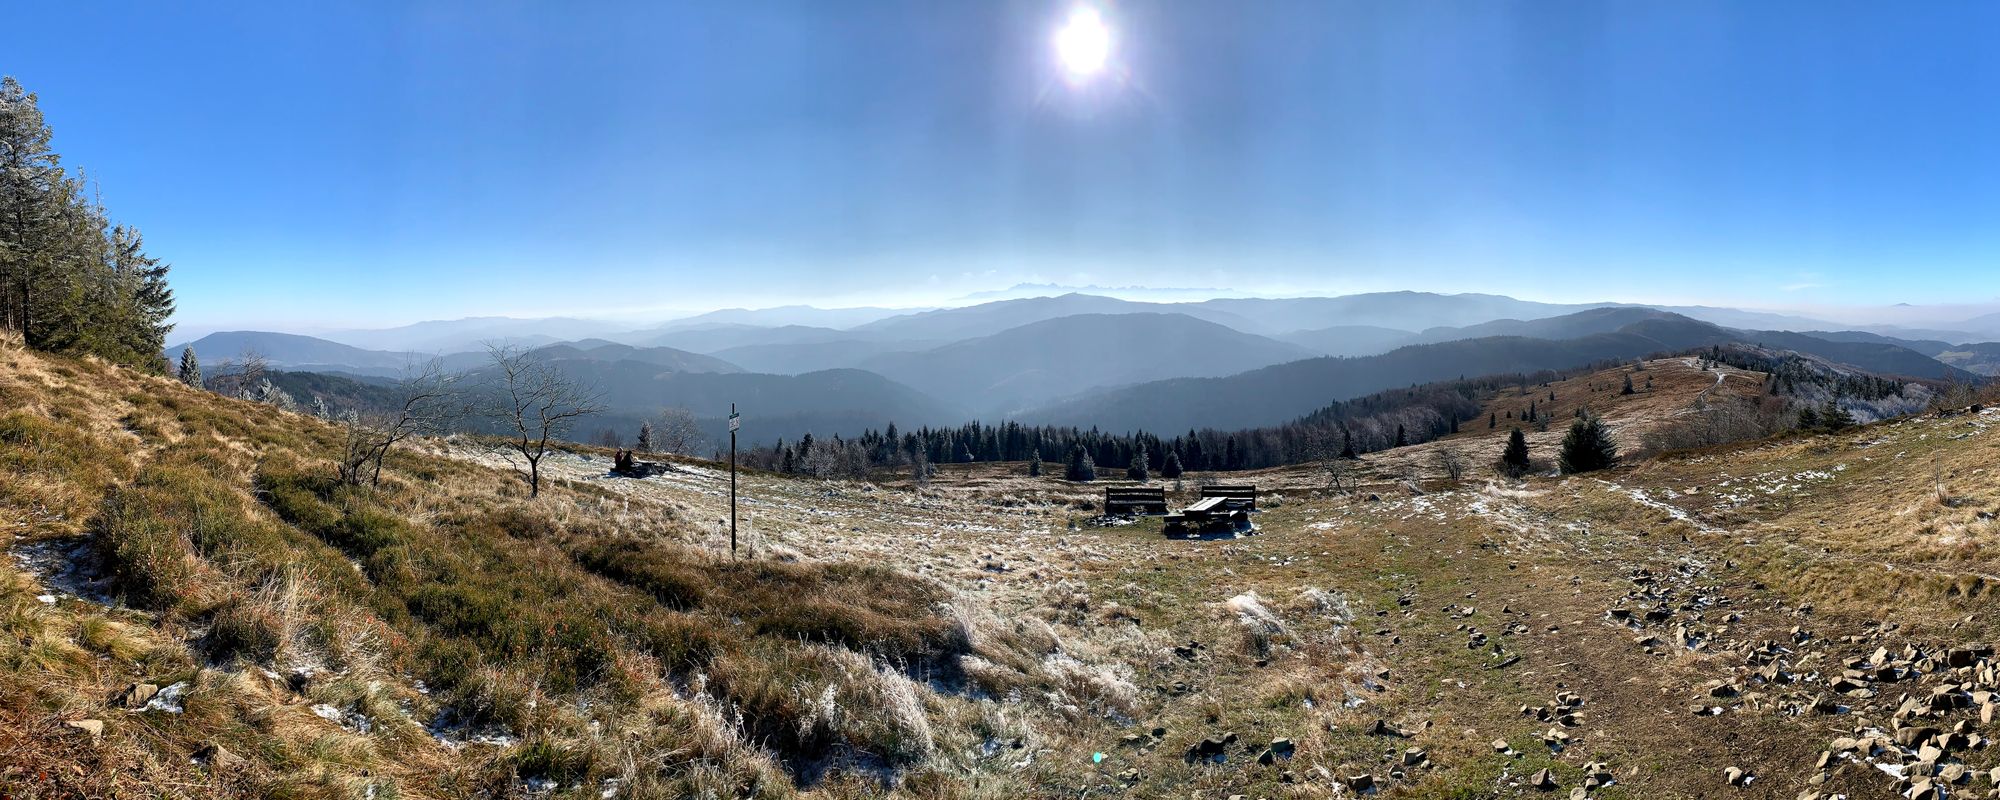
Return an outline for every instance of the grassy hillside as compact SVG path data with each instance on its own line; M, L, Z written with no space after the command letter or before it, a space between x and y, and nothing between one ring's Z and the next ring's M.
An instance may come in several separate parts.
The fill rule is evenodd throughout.
M544 497L531 502L499 449L475 439L427 440L392 456L379 490L331 484L334 431L318 422L91 362L0 348L0 518L14 535L0 593L0 797L340 797L1352 797L1365 784L1381 797L1590 797L1891 798L1916 787L1920 770L1970 777L1952 793L1988 791L2000 751L1981 746L2000 707L1992 601L2000 412L1973 409L1661 456L1586 475L1502 479L1486 467L1506 425L1365 456L1337 489L1323 467L1305 466L1156 483L1180 506L1211 479L1259 485L1258 536L1208 541L1161 538L1158 519L1107 524L1093 518L1104 486L1026 477L1020 463L948 465L924 488L897 474L859 483L744 474L743 559L727 558L727 472L690 460L644 480L610 476L601 450L552 454ZM1648 362L1634 395L1621 394L1623 367L1485 399L1501 416L1538 397L1545 414L1590 406L1630 454L1651 430L1760 393L1762 374L1677 360ZM1461 449L1472 469L1456 481L1438 467L1443 448ZM1536 460L1551 462L1561 426L1529 435ZM1756 777L1731 788L1725 767Z
M0 494L21 564L53 567L5 572L0 615L0 792L12 796L107 795L171 786L191 796L417 797L495 795L537 786L674 798L700 792L778 796L827 771L871 775L920 767L935 744L909 676L950 674L973 645L939 585L875 565L765 558L735 562L694 544L707 530L667 505L614 504L586 487L532 505L509 473L433 456L400 455L380 490L338 486L327 478L335 431L308 419L93 363L45 358L8 346L0 361L0 462L9 472Z

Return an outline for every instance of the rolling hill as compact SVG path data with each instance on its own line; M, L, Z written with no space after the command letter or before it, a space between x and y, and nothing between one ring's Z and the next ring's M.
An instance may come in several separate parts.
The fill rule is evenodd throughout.
M1361 356L1379 354L1410 343L1419 335L1414 331L1366 325L1337 325L1323 328L1298 330L1276 335L1271 338L1301 346L1320 355L1333 356Z
M1380 355L1356 358L1317 358L1276 365L1222 378L1178 378L1100 391L1023 413L1023 422L1161 431L1206 427L1223 429L1278 424L1331 402L1391 388L1463 376L1574 368L1601 361L1631 359L1662 352L1738 341L1795 350L1874 373L1925 378L1974 377L1909 349L1887 344L1834 342L1789 333L1736 331L1669 313L1638 311L1637 319L1610 331L1563 339L1497 336L1409 346ZM1536 328L1544 331L1589 330L1608 316L1606 311L1585 311L1578 320L1546 322Z
M817 371L798 375L680 371L643 361L556 357L554 362L566 376L596 388L606 411L580 420L575 428L579 440L607 427L628 438L636 434L639 423L670 407L689 409L714 436L733 403L747 420L742 443L772 442L779 438L795 439L803 434L852 436L895 420L945 423L962 419L963 413L914 389L871 372L850 369ZM472 385L491 383L492 375L482 368L466 375Z
M972 410L976 416L1005 415L1044 401L1089 389L1180 376L1217 376L1312 355L1307 349L1178 314L1135 313L1127 314L1077 314L1024 325L998 333L920 352L886 354L865 360L860 366L907 384L940 399Z
M427 321L391 328L336 331L323 335L327 339L367 349L432 353L448 353L482 349L485 342L495 342L531 346L605 335L621 330L624 326L604 321L561 317L526 319L503 317L473 317L464 319Z
M370 350L311 336L261 331L230 331L213 333L191 342L173 345L165 351L170 359L177 359L183 347L192 346L204 365L211 368L228 360L239 360L247 353L253 351L262 356L270 366L300 371L339 371L373 375L394 375L407 366L429 358L418 353Z

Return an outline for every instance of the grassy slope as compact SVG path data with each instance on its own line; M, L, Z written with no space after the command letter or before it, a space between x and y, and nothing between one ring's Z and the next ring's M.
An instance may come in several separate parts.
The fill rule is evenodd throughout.
M1844 664L1876 651L1991 641L1996 491L1994 414L1916 419L1649 461L1592 476L1447 484L1429 470L1429 450L1450 443L1485 464L1507 426L1366 458L1362 494L1336 494L1308 467L1244 474L1267 491L1260 536L1234 541L1163 541L1156 523L1074 529L1102 488L1023 478L1020 465L949 466L930 489L744 476L748 566L732 567L714 557L727 477L695 462L644 482L604 478L601 454L552 457L553 495L529 504L486 446L437 441L392 462L393 484L373 493L325 487L316 424L88 365L9 352L0 356L0 431L0 465L15 471L0 496L30 538L95 533L135 610L107 609L69 598L46 607L19 573L0 589L0 764L0 786L15 790L46 771L62 796L144 781L172 792L357 796L371 782L411 797L500 794L530 778L553 778L577 796L594 796L610 777L636 796L731 795L739 784L782 795L830 762L851 767L808 791L858 797L884 788L867 775L895 775L897 792L915 796L1335 797L1338 777L1370 773L1388 796L1537 797L1526 776L1547 766L1566 794L1600 760L1618 780L1592 797L1794 797L1809 787L1859 798L1895 796L1896 785L1872 765L1812 768L1821 749L1857 728L1894 726L1901 696L1980 676L1938 668L1842 702L1849 714L1803 712ZM1580 401L1606 416L1625 440L1715 386L1714 373L1656 361L1654 392L1620 397L1615 371L1555 385L1558 422ZM398 713L427 721L438 707L523 736L512 746L444 748ZM185 716L107 709L104 696L133 680L193 680ZM1583 696L1573 728L1519 714L1565 691ZM1750 650L1780 641L1791 684L1752 677ZM235 770L191 766L185 756L214 740L252 761ZM1659 600L1674 613L1637 631L1604 615ZM379 722L366 735L312 716L317 702ZM1187 761L1190 744L1236 732L1221 763ZM1928 724L1985 731L1976 708L1950 710ZM1259 766L1255 758L1275 736L1296 742L1294 757ZM80 717L109 721L103 744L62 730ZM301 663L321 668L297 698L283 680ZM1740 790L1721 784L1729 764L1761 776ZM1990 750L1958 750L1947 759L1991 768ZM1408 738L1369 734L1378 718L1404 729ZM1562 425L1531 437L1543 459ZM1559 751L1539 738L1553 727L1573 738ZM1714 680L1735 681L1737 697L1709 697ZM1410 746L1429 751L1422 766L1399 767ZM1748 373L1719 390L1755 392Z
M916 765L932 746L902 671L954 662L966 641L938 586L871 565L722 560L687 546L672 509L609 509L588 491L528 504L511 476L447 459L400 456L381 489L337 487L324 478L335 431L323 424L88 362L42 357L7 347L0 361L0 462L9 472L0 496L17 549L86 537L91 567L110 573L120 602L109 607L66 596L50 604L26 574L8 569L0 602L0 730L0 785L11 797L127 793L149 785L191 795L428 797L493 794L543 779L587 797L613 785L640 796L677 796L704 788L782 795L793 789L780 765L803 772L836 763L895 769ZM190 684L184 713L132 712L106 700L129 683ZM505 731L518 745L451 749L424 730L439 718L470 731ZM214 744L245 760L227 768L192 758ZM64 726L79 719L105 723L101 742Z

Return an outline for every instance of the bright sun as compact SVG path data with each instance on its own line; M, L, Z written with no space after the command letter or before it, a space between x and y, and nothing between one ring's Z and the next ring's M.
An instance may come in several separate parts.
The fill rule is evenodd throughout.
M1054 39L1055 49L1064 69L1072 80L1082 80L1102 71L1108 60L1111 48L1111 32L1096 9L1088 7L1077 7L1071 14L1066 24L1056 32Z

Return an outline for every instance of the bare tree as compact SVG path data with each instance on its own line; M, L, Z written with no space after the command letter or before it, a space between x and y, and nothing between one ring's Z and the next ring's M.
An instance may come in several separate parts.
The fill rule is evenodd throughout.
M223 359L216 367L214 374L217 393L256 401L268 370L268 362L265 356L253 347L245 347L238 356Z
M1466 460L1463 454L1456 446L1446 445L1438 448L1434 454L1434 461L1436 465L1447 477L1453 483L1458 483L1463 477L1466 467Z
M1310 456L1327 475L1333 489L1343 492L1350 491L1356 486L1358 478L1355 474L1353 460L1346 457L1348 440L1337 428L1322 428L1312 434L1309 440Z
M464 411L456 375L448 374L438 358L408 369L396 385L396 406L390 410L365 414L351 410L338 417L344 434L344 451L338 470L339 481L357 486L365 477L371 485L378 484L384 457L395 445L412 436L441 432Z
M493 369L492 384L486 392L485 415L495 419L507 432L510 447L522 455L527 463L527 475L532 497L538 497L540 488L539 464L548 452L550 440L560 436L575 419L602 411L601 394L594 388L565 376L556 366L532 352L513 345L487 345Z
M678 407L669 407L662 410L657 422L651 429L653 451L684 455L692 454L704 446L705 440L695 416L689 409Z

